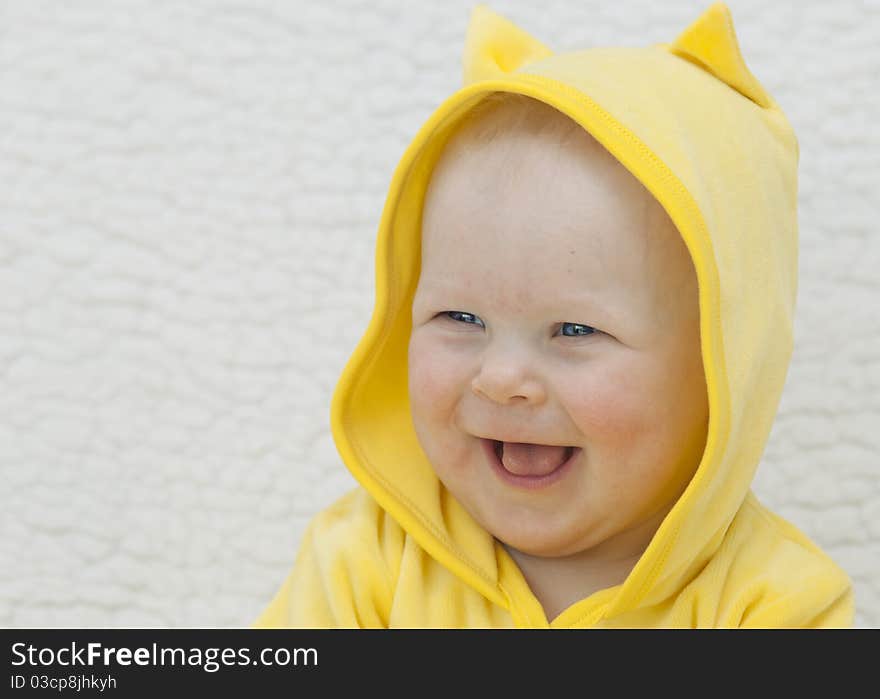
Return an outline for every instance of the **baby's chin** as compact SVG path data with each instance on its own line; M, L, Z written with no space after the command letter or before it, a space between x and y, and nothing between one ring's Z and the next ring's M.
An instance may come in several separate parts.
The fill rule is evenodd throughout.
M534 537L524 539L508 537L504 539L494 536L509 552L512 551L538 558L565 558L578 553L584 549L580 545L561 544L551 540L539 540Z
M487 526L483 523L484 528L491 533L493 537L507 548L531 556L543 558L561 558L571 556L584 550L590 545L583 538L587 532L578 532L579 537L573 537L571 528L561 524L556 527L549 527L546 523L542 526L503 526Z

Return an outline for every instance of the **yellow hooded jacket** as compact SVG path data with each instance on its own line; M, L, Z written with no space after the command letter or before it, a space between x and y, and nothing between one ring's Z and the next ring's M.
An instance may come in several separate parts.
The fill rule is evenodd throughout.
M484 4L474 6L466 38L463 87L443 102L420 129L395 170L377 234L375 310L369 325L343 372L331 403L331 426L339 454L360 485L313 518L306 531L292 571L252 627L845 627L853 624L853 596L850 578L806 535L761 505L749 488L777 410L793 346L793 319L797 286L797 138L781 109L744 64L726 4L715 2L672 43L640 48L597 48L557 54ZM422 202L431 170L457 118L491 91L517 92L542 100L574 119L636 176L668 212L690 251L698 278L702 352L710 412L706 448L695 475L624 582L588 595L550 621L509 553L467 513L438 480L417 439L409 412L407 359L412 301L419 275Z

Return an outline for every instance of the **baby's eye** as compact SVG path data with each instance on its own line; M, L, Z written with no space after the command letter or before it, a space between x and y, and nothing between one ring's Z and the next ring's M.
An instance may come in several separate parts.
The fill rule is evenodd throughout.
M562 322L563 335L576 337L577 336L588 336L599 331L587 325L568 322ZM564 332L566 327L571 328L573 332Z
M562 322L563 335L571 337L588 336L600 331L587 325L568 322ZM468 324L476 324L480 326L484 325L482 321L476 316L467 312L455 311L448 311L444 314L453 320L462 322ZM566 332L566 330L571 330L571 332Z
M479 321L478 325L483 325L482 321L476 316L472 314L466 312L456 311L448 311L444 313L452 319L457 321L461 321L470 324L470 319L475 319Z

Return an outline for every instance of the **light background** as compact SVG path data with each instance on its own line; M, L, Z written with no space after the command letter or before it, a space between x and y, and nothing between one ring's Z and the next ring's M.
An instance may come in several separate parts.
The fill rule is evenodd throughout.
M393 168L424 119L460 85L462 46L472 1L209 2L10 0L0 4L0 626L246 626L263 609L290 569L307 519L355 484L337 454L329 429L329 403L337 378L370 319L374 297L374 238ZM855 579L859 626L880 626L880 250L876 190L880 175L880 2L728 0L747 65L787 111L800 140L800 278L795 351L780 409L754 486L760 498L822 545ZM555 50L672 41L711 1L497 0L488 4Z

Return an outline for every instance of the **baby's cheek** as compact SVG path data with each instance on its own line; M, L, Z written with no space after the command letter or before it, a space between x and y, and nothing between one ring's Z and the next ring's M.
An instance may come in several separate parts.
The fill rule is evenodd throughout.
M444 353L434 344L428 342L417 336L413 336L410 341L408 359L408 371L410 400L413 406L429 412L431 407L437 408L445 402L445 398L450 393L453 382L452 368Z
M603 373L603 375L580 382L573 382L568 386L566 403L569 407L570 414L580 431L588 441L594 441L597 446L604 443L609 446L622 445L632 445L656 427L656 415L652 412L650 396L626 376Z

